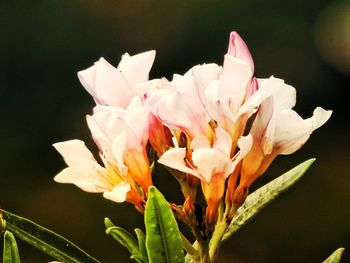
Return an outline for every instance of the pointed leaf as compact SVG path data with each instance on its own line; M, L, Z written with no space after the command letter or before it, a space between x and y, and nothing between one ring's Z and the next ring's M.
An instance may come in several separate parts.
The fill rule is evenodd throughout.
M238 210L231 224L224 235L222 242L228 238L238 230L246 223L251 219L263 208L273 200L279 195L299 180L302 176L308 169L315 160L314 158L306 161L300 164L267 184L263 186L248 196L246 200L242 206Z
M106 227L107 228L114 227L115 226L109 218L105 217L104 219L104 223Z
M13 214L4 210L0 210L0 219L2 222L2 226L5 226L5 229L9 230L17 237L21 239L42 251L47 254L60 261L67 263L95 263L99 262L77 246L63 237L57 234L52 231L41 226L27 219Z
M106 234L109 234L123 246L127 248L131 254L131 258L140 263L142 263L142 260L138 245L136 241L132 235L127 231L120 227L114 226L106 229Z
M146 243L147 252L150 263L184 263L184 254L182 246L180 232L176 221L169 204L164 197L155 187L151 186L148 193L148 199L145 210Z
M325 261L322 262L324 263L339 263L341 259L342 255L344 251L344 248L339 248L333 252Z
M141 229L136 228L134 231L135 231L138 241L139 250L142 258L142 262L147 263L149 262L146 248L145 243L145 235Z
M20 263L20 258L16 241L14 236L11 232L7 231L5 231L4 235L4 239L3 258L3 263Z

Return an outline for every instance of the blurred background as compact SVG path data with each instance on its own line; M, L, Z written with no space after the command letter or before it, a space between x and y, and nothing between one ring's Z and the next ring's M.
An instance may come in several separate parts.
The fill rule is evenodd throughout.
M232 1L189 0L185 1L147 1L125 0L119 1L75 0L67 1L50 0L46 1L0 1L0 8L0 136L0 207L31 219L69 238L103 262L131 262L127 251L104 233L103 217L107 216L117 224L131 231L137 227L143 227L142 217L128 204L117 204L103 199L102 195L86 193L71 185L56 184L52 178L66 165L50 144L60 141L77 138L84 140L97 156L97 151L92 142L85 120L85 115L91 113L94 102L78 81L76 72L90 66L102 56L116 66L124 52L132 54L152 49L157 49L157 56L150 77L171 76L174 72L182 74L195 64L213 62L221 64L227 48L229 31L238 31L249 47L255 61L256 77L277 76L295 87L298 93L296 110L304 117L309 117L316 106L334 110L333 116L326 125L315 132L303 148L291 156L279 157L264 176L254 184L255 189L308 158L316 157L317 161L299 183L275 201L223 246L219 262L322 262L332 251L341 246L347 247L343 262L350 262L350 174L349 106L350 62L350 2L313 0L277 1L240 0ZM181 201L175 181L169 175L157 174L155 180L170 199ZM23 262L47 262L53 259L19 241L20 252Z

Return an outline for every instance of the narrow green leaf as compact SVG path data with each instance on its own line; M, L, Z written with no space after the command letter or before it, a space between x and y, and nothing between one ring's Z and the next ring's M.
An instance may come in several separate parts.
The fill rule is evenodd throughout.
M322 262L324 263L339 263L341 259L342 255L344 251L344 248L339 248L333 252L325 261Z
M146 243L148 258L150 263L184 263L184 254L182 246L180 232L176 221L169 204L164 197L154 186L149 188L148 199L145 210Z
M136 241L132 235L127 231L120 227L114 226L106 229L106 234L109 234L123 246L127 248L131 254L131 258L132 258L136 261L142 263L142 260L138 245Z
M4 235L4 239L3 258L3 263L20 263L20 258L16 241L14 236L11 232L7 231L5 231Z
M108 217L105 217L104 219L104 223L107 229L108 228L116 226L112 223L112 222Z
M246 200L242 206L238 210L231 224L228 228L222 240L223 241L228 238L238 230L246 223L251 219L263 208L273 200L279 195L299 180L302 176L308 169L315 160L314 158L306 161L300 164L267 184L263 186L248 196Z
M63 237L57 234L52 231L41 226L27 219L13 214L4 210L0 210L0 218L3 223L2 224L5 228L13 233L17 237L21 239L42 251L47 254L60 261L67 263L95 263L100 262L89 255L77 246Z
M138 241L139 250L142 258L142 262L147 263L149 262L145 243L145 236L144 232L140 229L137 228L133 231L135 231Z

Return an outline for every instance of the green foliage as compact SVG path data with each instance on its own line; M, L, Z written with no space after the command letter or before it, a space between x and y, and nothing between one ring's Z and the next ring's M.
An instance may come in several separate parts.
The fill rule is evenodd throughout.
M142 257L140 253L137 241L134 238L129 232L124 229L120 227L114 226L112 222L107 218L105 218L105 224L107 228L106 230L106 234L109 234L123 246L127 248L131 254L131 258L133 258L136 262L141 263L143 262Z
M146 205L145 214L146 240L146 245L149 261L151 263L185 263L184 254L182 246L180 232L176 221L169 204L164 197L153 185L149 190L148 200Z
M237 231L245 224L250 220L262 209L279 195L299 180L308 169L315 160L314 158L306 161L302 163L265 185L260 188L248 196L246 200L242 206L238 210L231 224L224 235L222 242L228 238Z
M339 263L341 259L342 255L344 251L344 248L339 248L333 252L325 261L322 262L324 263Z
M42 251L47 254L60 261L67 263L98 263L99 261L89 255L77 246L63 237L27 219L13 214L4 210L0 210L0 218L2 222L2 227L10 231L17 237L21 239Z
M146 238L144 232L140 229L136 228L135 231L138 240L139 250L142 258L142 262L147 263L149 262L146 248L145 241Z
M14 236L11 232L7 231L5 231L4 236L3 259L3 263L20 263L20 258L16 241Z

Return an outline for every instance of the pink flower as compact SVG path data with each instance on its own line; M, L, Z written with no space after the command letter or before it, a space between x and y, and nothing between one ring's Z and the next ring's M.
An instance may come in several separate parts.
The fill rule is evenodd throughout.
M248 188L255 179L263 174L277 155L282 154L284 155L293 153L302 147L302 146L308 139L313 131L317 129L321 126L330 118L332 111L317 107L310 118L303 119L292 109L296 102L296 94L295 90L292 86L285 84L282 80L271 78L269 79L259 80L260 84L261 90L270 90L274 91L271 95L264 99L260 106L250 131L253 138L253 145L251 150L243 160L239 185L235 195L236 201L246 195Z
M212 145L206 136L198 136L193 139L191 143L191 149L190 158L187 157L186 148L174 148L170 149L162 155L158 162L169 167L182 172L193 175L201 180L202 189L208 206L207 209L207 219L212 223L216 220L217 210L225 190L225 182L234 170L237 165L247 153L250 149L252 142L251 136L240 138L238 144L241 150L231 159L232 144L232 140L229 134L225 131L219 128L215 128L215 139Z
M100 105L106 105L117 106L126 109L135 96L139 96L143 97L145 92L144 87L148 80L148 76L155 57L155 51L149 51L132 56L126 53L122 58L117 68L114 67L103 58L98 61L91 67L85 70L78 72L79 79L85 88L93 97L96 103Z

